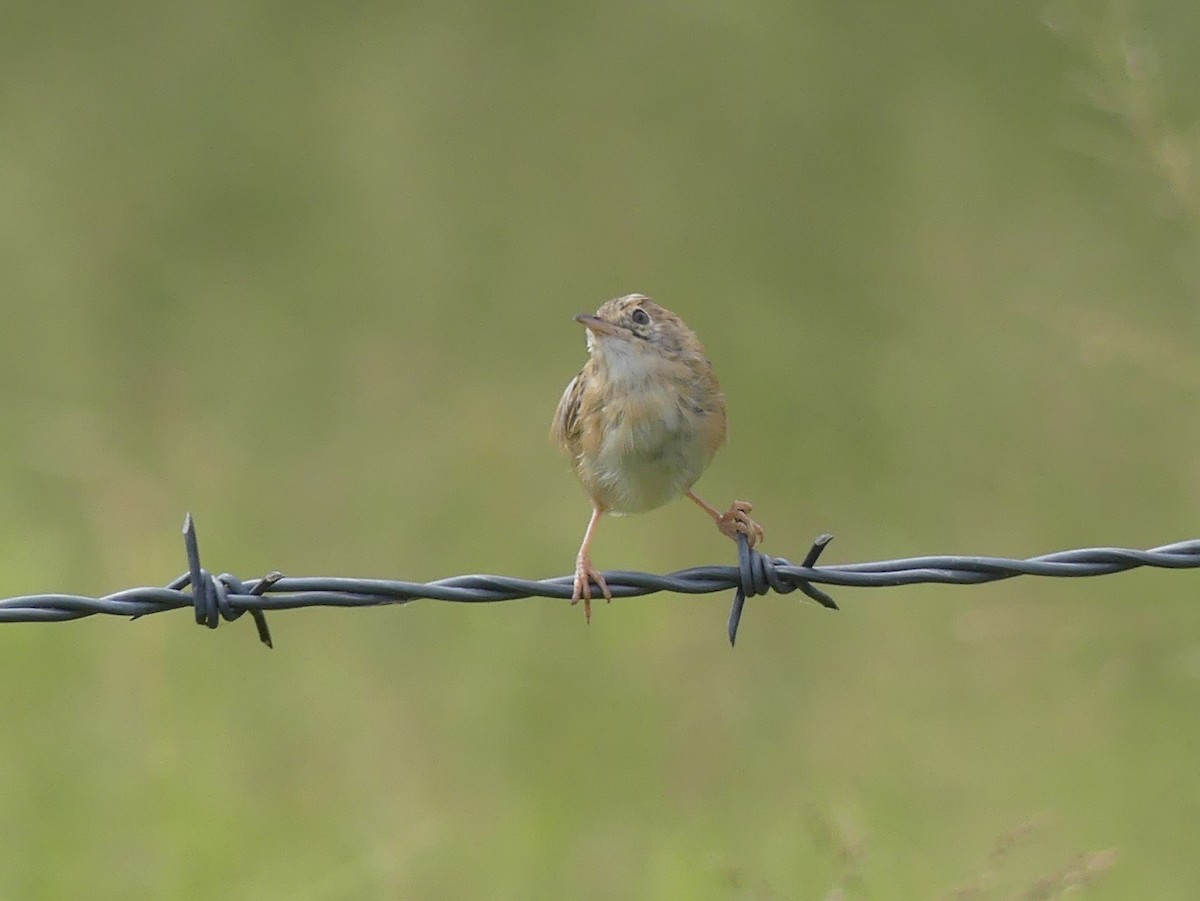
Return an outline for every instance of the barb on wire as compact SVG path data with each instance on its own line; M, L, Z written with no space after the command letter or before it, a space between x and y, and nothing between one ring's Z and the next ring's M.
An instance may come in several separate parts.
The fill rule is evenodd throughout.
M163 587L132 588L99 597L64 594L42 594L0 599L0 622L60 622L104 613L134 618L175 609L193 608L197 623L212 628L250 613L263 644L273 646L264 612L307 607L362 607L402 604L421 599L469 603L488 603L534 597L571 599L574 575L534 581L494 575L463 575L426 583L392 580L315 577L287 577L276 571L246 583L227 573L215 576L201 565L194 523L189 513L183 528L189 570ZM751 549L744 535L738 538L738 566L700 566L664 575L626 571L604 572L613 597L637 597L663 591L697 594L736 590L728 624L728 639L734 644L746 598L773 592L784 594L798 590L828 609L839 609L831 596L815 586L884 587L923 583L978 584L1020 576L1079 577L1105 575L1142 567L1175 569L1200 568L1200 538L1146 550L1101 547L1063 551L1021 560L986 556L931 556L871 562L817 566L817 559L833 537L825 534L817 539L800 565Z

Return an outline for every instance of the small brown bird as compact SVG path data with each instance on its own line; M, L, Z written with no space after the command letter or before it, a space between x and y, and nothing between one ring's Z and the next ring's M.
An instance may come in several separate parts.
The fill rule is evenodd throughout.
M605 302L594 315L580 314L574 318L587 329L588 362L565 390L554 417L551 435L571 460L572 467L592 503L592 514L576 559L572 604L583 598L586 618L590 621L593 580L608 601L612 595L602 575L591 565L590 548L601 516L646 512L685 495L709 514L721 532L732 539L744 533L752 545L763 538L763 529L750 518L751 504L737 500L722 514L691 490L725 440L727 428L725 403L716 375L696 334L676 315L642 294L631 294Z

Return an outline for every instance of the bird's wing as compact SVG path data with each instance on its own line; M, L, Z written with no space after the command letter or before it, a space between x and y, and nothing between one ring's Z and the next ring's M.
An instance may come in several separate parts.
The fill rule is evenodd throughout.
M579 416L584 384L582 371L567 386L560 400L551 425L551 436L563 451L572 456L577 455L577 447L580 439Z

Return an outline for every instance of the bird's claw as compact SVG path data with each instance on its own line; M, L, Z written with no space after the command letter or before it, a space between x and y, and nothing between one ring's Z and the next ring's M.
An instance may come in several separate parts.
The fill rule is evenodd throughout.
M764 536L764 529L748 515L752 512L752 503L741 501L734 501L731 505L729 510L719 516L716 520L716 525L721 532L735 542L739 533L747 536L751 547L762 541Z
M591 616L592 582L597 585L606 601L611 602L612 596L610 591L602 574L592 566L590 558L582 556L577 558L571 604L576 604L582 599L584 604L585 620L590 623Z

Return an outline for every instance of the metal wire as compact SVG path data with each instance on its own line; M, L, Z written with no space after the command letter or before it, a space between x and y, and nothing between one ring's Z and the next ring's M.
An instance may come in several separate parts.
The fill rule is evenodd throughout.
M133 588L100 597L59 594L28 595L0 600L0 622L60 622L100 614L137 617L183 608L193 608L197 623L215 629L222 620L233 621L248 612L254 620L262 643L272 646L264 611L316 607L364 607L406 603L420 599L470 603L488 603L534 597L570 599L573 586L573 574L539 581L492 575L463 575L430 582L318 577L285 577L276 571L246 583L227 573L214 576L201 565L194 523L189 513L183 527L189 570L164 587ZM758 552L740 535L737 566L700 566L664 575L626 571L603 573L614 598L636 597L663 591L697 594L736 590L728 624L728 639L734 644L746 598L773 592L784 594L799 590L826 608L837 610L837 603L815 584L855 587L884 587L925 583L978 584L1020 576L1077 577L1105 575L1142 567L1175 569L1200 568L1200 538L1142 551L1122 548L1093 548L1064 551L1021 560L986 556L933 556L816 567L816 561L833 536L821 535L799 565Z

